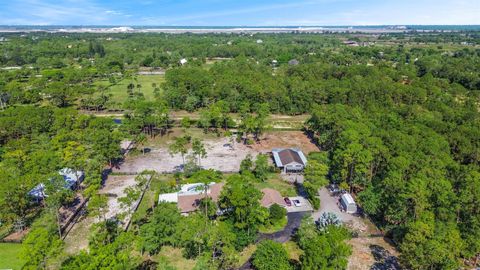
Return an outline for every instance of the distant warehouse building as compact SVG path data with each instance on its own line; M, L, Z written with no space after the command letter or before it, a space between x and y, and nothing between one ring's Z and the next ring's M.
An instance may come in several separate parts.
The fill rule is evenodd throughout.
M282 169L283 173L292 172L298 172L303 171L307 163L307 159L301 150L293 148L286 149L273 149L272 152L273 158L277 167Z

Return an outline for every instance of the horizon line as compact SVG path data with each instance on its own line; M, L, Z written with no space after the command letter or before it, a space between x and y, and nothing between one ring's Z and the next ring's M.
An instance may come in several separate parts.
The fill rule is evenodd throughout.
M89 24L1 24L0 22L0 26L39 26L44 27L67 26L76 26L115 27L137 27L141 26L168 27L344 27L349 26L347 27L378 26L480 26L480 22L479 24L336 24L314 25L171 25L149 24Z

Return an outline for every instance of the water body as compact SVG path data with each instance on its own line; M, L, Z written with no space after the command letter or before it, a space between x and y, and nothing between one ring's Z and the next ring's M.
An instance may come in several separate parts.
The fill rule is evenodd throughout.
M17 25L5 25L0 27L0 32L20 33L21 32L35 32L88 33L256 33L307 32L311 33L336 32L362 32L369 33L423 31L429 32L432 31L476 31L480 30L480 25L387 25L365 26L269 26L107 26L101 26L61 25L43 26L27 25L23 26Z

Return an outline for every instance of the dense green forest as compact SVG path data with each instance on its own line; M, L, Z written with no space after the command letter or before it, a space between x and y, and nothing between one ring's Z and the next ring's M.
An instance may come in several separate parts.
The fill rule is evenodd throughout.
M310 114L304 129L327 154L321 162L328 166L328 180L347 186L356 197L364 211L398 246L402 264L411 269L457 269L465 264L472 265L480 260L480 116L480 34L476 32L418 33L369 35L339 34L221 34L70 34L57 33L1 34L6 38L0 44L0 236L4 236L19 224L33 228L25 240L25 251L31 258L25 268L32 269L58 263L65 269L134 268L143 263L137 253L154 254L164 245L184 247L189 258L200 258L196 269L231 269L237 253L254 241L251 234L270 216L253 201L260 195L251 186L258 176L243 172L226 178L227 191L221 197L221 208L230 209L247 205L252 206L208 227L208 213L186 218L169 206L159 207L133 232L121 232L107 221L101 222L91 235L90 250L59 262L61 243L56 227L55 212L73 198L71 194L50 195L43 207L33 206L27 197L27 192L65 166L86 172L84 196L92 197L101 185L103 171L121 158L120 141L144 133L152 136L161 135L174 124L168 112L182 110L201 113L200 128L226 128L235 126L228 113L235 113L252 122L250 128L242 127L256 136L264 116L269 113L294 115ZM305 255L300 260L300 269L345 268L349 250L340 242L349 237L347 232L335 227L319 232L308 218L302 222L297 241ZM257 269L293 269L280 246L265 241L256 251L253 262ZM164 79L151 83L152 97L141 91L146 88L138 71L165 71ZM111 118L95 116L91 113L119 112L125 114L123 126L116 124ZM338 251L338 258L314 258L319 246ZM274 266L263 265L268 256L278 257ZM192 175L203 182L218 176ZM356 47L344 45L347 39L362 45ZM120 102L114 89L126 96ZM59 188L46 187L54 194Z

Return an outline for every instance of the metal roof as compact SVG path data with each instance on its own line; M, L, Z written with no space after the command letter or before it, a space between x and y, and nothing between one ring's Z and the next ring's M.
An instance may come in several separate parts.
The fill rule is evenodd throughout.
M164 194L160 194L159 197L159 203L163 202L167 202L176 203L178 202L178 194L176 193L168 193Z
M286 148L288 149L273 149L272 152L275 162L279 168L289 164L294 163L294 162L305 166L307 162L307 161L302 151L298 149L290 148Z
M355 202L351 195L348 193L346 193L342 195L341 198L344 202L344 203L348 205L353 204L355 204Z

